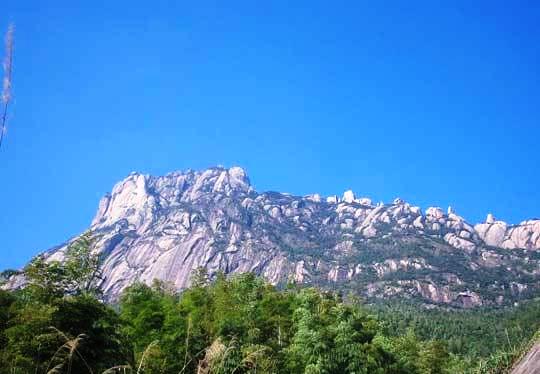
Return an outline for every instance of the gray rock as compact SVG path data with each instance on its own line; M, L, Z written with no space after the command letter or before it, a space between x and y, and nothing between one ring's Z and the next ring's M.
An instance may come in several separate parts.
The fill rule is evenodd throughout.
M504 298L485 299L475 283L465 284L459 279L474 279L477 268L495 272L497 268L528 264L540 270L540 264L532 263L525 252L506 255L487 250L486 246L540 250L540 220L532 220L513 226L493 219L473 227L450 209L446 216L440 208L430 207L423 215L421 209L398 198L391 204L373 206L369 198L356 199L352 191L345 191L342 201L335 195L324 200L317 194L301 197L275 192L258 192L253 189L246 172L240 167L225 168L217 167L201 171L176 172L158 177L133 173L114 186L111 193L102 198L90 227L95 232L97 240L94 250L104 254L103 273L105 277L102 287L108 300L116 300L124 288L136 281L151 283L155 278L167 281L179 289L188 287L194 268L205 267L211 277L220 271L230 274L245 272L255 272L274 284L290 281L326 286L331 283L343 288L355 287L353 291L369 297L419 297L428 301L466 307L488 303L513 302L506 295L506 290L514 290L516 297L538 288L540 271L525 273L524 266L505 271L509 279L497 279L493 286ZM62 260L67 243L44 253L49 260ZM514 274L521 272L532 278L531 283L519 286ZM14 277L3 287L14 288L24 286L22 279ZM464 286L471 288L466 293L462 292Z

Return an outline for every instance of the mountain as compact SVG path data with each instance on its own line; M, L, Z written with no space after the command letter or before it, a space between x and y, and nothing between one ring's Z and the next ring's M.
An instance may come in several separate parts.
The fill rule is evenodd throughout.
M373 204L369 198L357 198L352 191L346 191L342 197L332 196L323 199L320 195L297 196L275 192L258 192L253 189L245 171L238 167L229 168L215 167L207 170L176 172L157 177L133 173L113 187L112 192L101 199L97 213L90 227L98 237L95 249L104 255L103 288L108 300L116 300L124 288L138 280L150 283L156 278L171 282L180 289L189 285L192 270L204 266L212 276L221 270L226 273L255 272L276 285L292 281L355 293L366 299L399 297L419 299L426 303L463 307L506 304L538 294L540 274L540 220L529 220L516 225L509 225L488 215L486 222L473 226L449 208L446 214L441 208L431 207L424 211L398 198L388 204ZM48 258L61 260L66 247L66 243L44 253Z

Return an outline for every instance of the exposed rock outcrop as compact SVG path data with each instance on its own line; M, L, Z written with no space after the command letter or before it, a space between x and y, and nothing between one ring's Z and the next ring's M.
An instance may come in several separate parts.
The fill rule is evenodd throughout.
M515 365L512 369L511 374L540 374L540 341L534 344L530 349Z
M487 245L510 249L518 248L527 249L540 249L540 219L536 219L524 221L517 225L508 225L505 221L496 221L492 214L488 214L486 222L475 226L475 229L480 237Z
M517 298L527 297L537 291L540 274L539 260L533 259L522 249L533 250L540 249L540 220L530 220L514 226L490 218L484 223L473 227L449 207L447 214L439 207L431 207L423 211L398 197L390 204L379 203L375 206L369 198L357 198L350 189L340 198L332 196L325 199L317 194L302 197L274 192L259 193L252 188L246 172L237 166L229 169L218 167L200 171L176 172L157 177L133 173L114 187L111 193L102 198L90 228L95 232L97 239L95 250L104 254L104 292L109 299L115 300L124 288L138 280L150 283L156 278L171 282L179 289L188 287L193 269L204 266L211 276L220 271L227 273L254 272L277 284L291 281L345 289L370 297L418 297L430 302L467 307L484 304L510 302ZM45 253L49 259L62 260L66 244Z

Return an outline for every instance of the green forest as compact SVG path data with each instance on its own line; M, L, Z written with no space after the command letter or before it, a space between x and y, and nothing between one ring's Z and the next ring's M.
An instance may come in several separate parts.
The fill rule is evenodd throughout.
M90 251L92 239L89 232L70 245L61 263L37 257L23 270L27 285L18 291L0 291L0 373L131 373L370 373L504 373L527 346L540 326L540 302L533 300L508 309L456 311L425 307L411 303L368 304L353 296L290 284L279 289L248 273L229 277L219 274L211 280L202 268L193 274L191 288L178 292L166 283L156 281L150 286L140 283L126 289L116 304L103 303L100 288L100 258Z

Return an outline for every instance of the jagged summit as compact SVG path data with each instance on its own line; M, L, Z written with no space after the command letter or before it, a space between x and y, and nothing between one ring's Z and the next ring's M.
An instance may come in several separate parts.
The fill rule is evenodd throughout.
M230 273L251 271L263 276L275 284L290 281L345 288L369 298L388 297L420 297L430 302L466 306L507 302L535 293L540 275L540 256L531 256L529 252L540 249L540 220L530 220L514 226L490 218L474 227L450 208L446 212L438 207L429 207L425 211L399 198L388 204L375 204L367 197L359 198L349 189L341 197L335 196L324 198L317 194L298 196L276 192L258 192L253 189L246 171L239 167L215 167L198 171L190 170L173 172L163 176L152 176L133 172L114 186L111 192L102 198L91 226L99 239L95 249L105 255L103 289L107 297L114 300L126 286L137 280L149 283L156 278L171 282L180 289L189 286L191 272L202 265L212 275L219 271ZM50 259L62 259L65 246L47 252Z
M180 203L197 199L207 193L222 193L229 195L236 193L248 193L252 190L249 179L245 171L239 167L232 167L228 169L221 167L215 167L202 171L194 171L190 169L183 172L173 172L161 177L155 177L134 172L130 173L125 179L115 185L111 193L104 196L100 201L98 211L91 226L112 224L120 219L126 219L128 223L138 225L142 223L148 215L152 215L155 209L173 206Z

